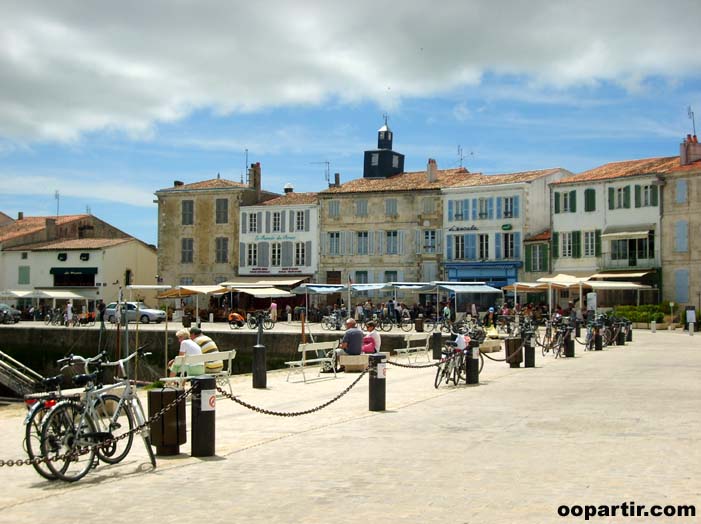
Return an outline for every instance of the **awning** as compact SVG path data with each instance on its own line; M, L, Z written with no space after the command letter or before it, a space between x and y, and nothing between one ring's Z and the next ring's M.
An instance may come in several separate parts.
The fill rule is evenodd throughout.
M598 281L590 281L586 282L586 286L594 290L639 290L652 289L652 286L638 284L631 282Z
M435 289L435 285L430 283L424 282L417 282L413 283L409 282L392 282L391 285L394 288L402 290L415 291L431 291Z
M98 273L98 268L94 267L55 267L50 269L50 274L57 275L94 275Z
M191 292L201 294L220 294L227 293L229 290L220 285L182 285L180 289Z
M536 280L538 281L536 282L550 284L552 288L567 288L577 286L587 281L590 277L577 277L572 275L566 274L558 274L552 277L542 277Z
M548 290L548 283L530 282L515 282L515 283L505 286L501 289L504 291L511 291L509 292L519 291L523 293L532 292L540 292Z
M294 286L306 279L304 278L295 277L277 278L271 278L261 279L257 277L249 278L236 277L239 279L237 280L221 282L220 286L236 288L238 289L254 287L277 287L281 286L290 287Z
M293 293L300 294L308 293L317 294L330 294L337 293L343 291L347 289L345 285L325 284L303 284L291 290Z
M601 238L607 240L639 239L647 238L650 230L655 231L655 224L643 224L641 225L618 226L608 227L602 232Z
M241 289L235 288L231 288L231 292L241 292L253 296L257 298L262 298L285 297L294 296L294 294L290 292L272 287L267 288L245 288Z
M464 293L496 293L501 294L502 290L483 284L454 283L456 284L440 284L437 286L441 289L453 292L457 294Z
M31 296L34 298L49 298L62 300L66 299L74 299L87 300L89 298L71 291L49 290L36 290L29 295L25 295L25 297Z
M640 278L653 272L651 271L642 271L640 272L620 272L622 273L610 272L598 273L590 276L589 278L600 278L604 279L609 278Z
M380 283L376 283L372 284L368 283L363 283L359 284L351 284L351 290L359 292L379 290L384 288L388 286L388 284Z

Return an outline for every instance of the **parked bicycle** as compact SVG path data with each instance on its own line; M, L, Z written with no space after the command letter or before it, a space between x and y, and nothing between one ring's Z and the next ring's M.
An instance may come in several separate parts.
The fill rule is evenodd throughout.
M148 356L141 347L127 357L113 362L99 364L99 369L91 373L78 375L74 379L74 384L85 386L83 401L65 400L57 403L46 415L42 428L40 447L42 455L48 458L47 464L52 474L59 479L71 482L79 480L101 461L110 464L116 464L126 457L132 446L135 427L139 430L152 465L156 468L156 459L151 445L150 434L143 408L133 383L127 376L126 365L134 358ZM113 384L98 386L102 367L115 367L124 378ZM121 389L121 395L114 393Z
M258 328L259 322L262 322L263 329L268 330L272 329L275 324L271 317L269 313L260 311L256 313L248 313L247 318L247 325L250 329L254 329Z

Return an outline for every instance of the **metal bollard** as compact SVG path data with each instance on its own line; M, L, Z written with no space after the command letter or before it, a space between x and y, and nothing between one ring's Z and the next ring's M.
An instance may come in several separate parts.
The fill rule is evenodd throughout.
M434 332L432 335L432 358L435 360L441 360L442 356L442 333L438 332Z
M203 457L214 456L215 452L215 413L216 391L216 382L215 378L207 375L200 375L191 379L193 391L191 405L191 455L194 457Z
M603 341L602 336L600 333L599 329L596 329L594 336L594 347L595 351L601 351L603 346Z
M521 363L523 359L523 355L521 347L521 343L522 341L521 337L510 337L504 340L505 348L505 355L510 368L519 368ZM514 357L511 356L516 353L518 353L518 355Z
M622 328L618 333L616 337L616 345L622 346L625 345L626 337L626 333L625 333Z
M535 368L535 347L534 334L532 331L524 332L525 341L524 342L524 367L529 368Z
M654 320L650 322L650 327L651 333L656 333L656 321Z
M478 385L479 383L479 342L472 340L470 340L468 353L466 356L466 383L469 385Z
M580 338L581 336L581 322L579 321L575 321L575 336L576 338Z
M266 389L267 385L267 374L266 351L266 346L262 344L256 344L253 348L252 373L252 387L258 389Z
M633 338L633 331L632 326L629 322L626 326L626 342L632 342Z
M379 353L368 355L369 361L369 411L385 411L386 395L386 362L385 364L386 355Z
M571 332L568 332L565 337L564 342L565 357L570 358L575 358L575 342L571 335Z
M183 398L174 406L150 424L151 437L152 445L156 447L156 455L161 456L170 456L179 454L179 445L186 443L186 418L185 399ZM173 388L157 388L148 391L148 413L150 419L177 398L181 391Z

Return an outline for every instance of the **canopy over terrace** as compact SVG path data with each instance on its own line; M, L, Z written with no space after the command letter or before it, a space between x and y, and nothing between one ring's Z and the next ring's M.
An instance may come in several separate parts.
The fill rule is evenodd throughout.
M192 296L195 296L196 304L195 318L199 320L199 295L202 294L208 295L210 294L217 295L230 292L228 288L217 285L184 285L172 289L160 294L157 298L161 299L170 298L180 298Z

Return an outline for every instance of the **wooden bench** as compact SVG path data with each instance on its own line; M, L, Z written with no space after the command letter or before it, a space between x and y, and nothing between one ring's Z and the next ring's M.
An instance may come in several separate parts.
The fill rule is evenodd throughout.
M176 377L168 377L159 379L165 384L173 384L179 388L183 388L185 384L191 377L187 375L187 371L190 366L194 366L201 365L203 368L208 363L219 361L224 361L224 368L218 372L205 372L204 374L215 378L218 386L222 388L228 387L230 394L233 394L229 378L233 371L232 367L233 361L236 355L236 350L229 350L227 351L212 352L195 355L179 355L174 358L173 366L178 366L178 371Z
M484 353L499 352L502 348L502 344L501 340L497 339L486 339L480 344L479 348L480 352Z
M368 368L369 360L367 352L360 355L339 355L339 365L344 367L346 372L361 372ZM391 353L379 351L378 354L384 354L388 360Z
M411 355L414 354L415 362L417 362L419 353L424 352L429 363L432 359L430 348L430 334L408 334L404 336L405 347L400 347L395 350L398 356L405 355L408 357L409 362L411 362Z
M285 362L289 369L286 381L288 381L291 373L296 370L300 370L303 376L304 383L306 383L305 367L318 364L319 368L318 377L326 363L332 370L336 378L335 365L335 350L338 346L338 341L299 344L297 353L301 353L301 359L292 361Z

